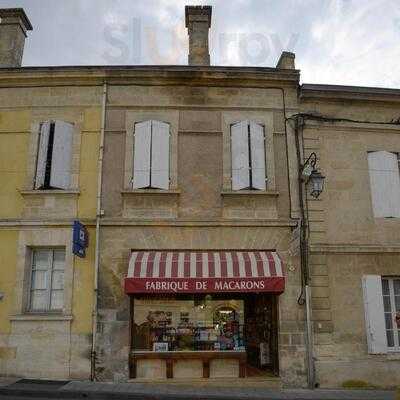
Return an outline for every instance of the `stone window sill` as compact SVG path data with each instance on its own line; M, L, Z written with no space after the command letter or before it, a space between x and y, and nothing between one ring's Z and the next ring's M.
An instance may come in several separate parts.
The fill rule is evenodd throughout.
M137 189L133 190L125 190L121 191L122 196L141 195L171 195L176 196L180 194L180 190L172 190L152 189Z
M399 361L400 359L400 350L396 349L394 350L389 350L386 356L387 360L395 361Z
M60 195L77 196L81 193L79 190L72 189L66 190L57 190L59 189L51 190L28 190L22 189L18 192L23 196L29 196L34 195L32 196L51 195Z
M240 190L236 191L230 190L226 190L228 191L223 191L221 192L221 196L266 196L275 197L279 196L279 191L269 190L264 191L260 190Z
M70 321L74 318L70 315L56 314L42 314L28 313L26 314L13 315L9 317L10 322L11 321Z

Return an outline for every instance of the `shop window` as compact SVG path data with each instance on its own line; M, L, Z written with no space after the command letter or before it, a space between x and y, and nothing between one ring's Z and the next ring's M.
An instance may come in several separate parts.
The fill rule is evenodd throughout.
M193 298L181 299L166 298L160 299L134 299L134 350L142 350L158 352L163 351L225 351L230 350L245 351L244 332L244 300L213 300L207 297L200 299Z
M45 122L41 124L40 128L34 185L34 189L68 189L71 185L72 144L74 127L72 124L60 121L53 122Z
M32 249L31 277L30 282L29 304L28 311L33 312L45 312L62 311L64 304L64 280L65 258L65 249Z
M398 154L385 151L368 152L368 161L370 180L372 204L374 217L396 218L400 217L400 176Z
M169 173L170 124L159 121L153 120L141 122L135 124L134 137L134 153L133 172L132 185L133 189L147 188L162 189L169 189L169 182L170 178Z
M235 190L247 189L266 190L266 166L265 137L264 126L250 121L242 121L231 126L231 145L232 167L232 189Z
M136 377L137 361L143 359L184 359L190 351L189 359L205 359L207 364L212 359L235 359L239 364L239 376L260 376L271 373L278 373L277 307L277 296L257 294L237 294L182 295L144 296L132 298L132 338L131 367L134 372L132 376ZM199 352L195 356L192 352Z

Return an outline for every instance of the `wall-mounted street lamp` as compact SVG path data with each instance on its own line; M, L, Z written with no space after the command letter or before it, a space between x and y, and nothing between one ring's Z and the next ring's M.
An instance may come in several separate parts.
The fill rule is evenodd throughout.
M315 198L318 198L322 192L324 188L324 183L325 177L317 170L316 166L317 160L317 156L315 152L312 152L301 168L301 176L307 187L311 196Z

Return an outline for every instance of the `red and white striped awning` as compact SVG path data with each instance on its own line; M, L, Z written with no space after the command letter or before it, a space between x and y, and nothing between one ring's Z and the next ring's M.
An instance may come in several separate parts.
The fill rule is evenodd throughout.
M257 251L133 251L131 256L127 278L125 280L125 293L190 293L213 292L267 292L280 293L284 291L285 282L280 258L276 252Z

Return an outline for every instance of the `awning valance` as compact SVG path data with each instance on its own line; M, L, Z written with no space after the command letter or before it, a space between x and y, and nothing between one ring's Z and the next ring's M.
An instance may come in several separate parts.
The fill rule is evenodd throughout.
M140 251L134 251L131 255L128 273L125 283L125 293L199 293L222 292L262 292L283 293L285 284L281 260L276 252L268 251Z

